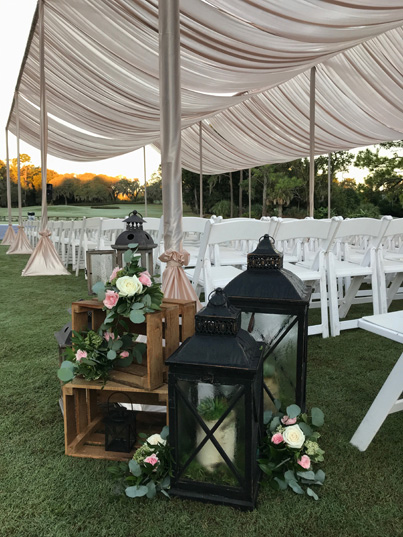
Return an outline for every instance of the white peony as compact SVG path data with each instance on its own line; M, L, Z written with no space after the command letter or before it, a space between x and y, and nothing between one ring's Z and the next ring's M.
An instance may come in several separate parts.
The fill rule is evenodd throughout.
M305 436L298 424L286 427L283 433L282 432L284 441L289 447L297 449L301 448L305 440Z
M138 278L134 275L135 276L125 276L118 278L116 282L116 286L119 291L119 296L124 297L128 296L129 297L133 296L142 292L143 288L141 283Z
M166 440L162 439L163 438L159 435L161 434L155 434L151 436L146 440L149 445L158 445L156 444L164 445L166 444Z

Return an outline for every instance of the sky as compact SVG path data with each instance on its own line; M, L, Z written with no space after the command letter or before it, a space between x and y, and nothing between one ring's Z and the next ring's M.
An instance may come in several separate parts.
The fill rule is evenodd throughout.
M6 160L6 154L5 129L8 119L14 92L30 29L37 2L37 0L0 0L0 66L1 72L0 95L0 160ZM79 174L89 172L114 176L122 176L144 180L143 148L119 157L87 163L68 161L48 155L47 163L48 168L60 173L74 173ZM146 147L146 167L147 179L157 170L160 163L160 154L150 146ZM31 158L33 164L40 166L40 151L20 140L20 153L27 153ZM16 139L10 132L9 137L9 150L10 158L17 157Z
M11 107L13 95L26 45L36 5L36 0L0 0L0 63L1 75L0 92L0 160L6 160L5 129ZM114 176L122 176L144 180L143 148L136 151L122 156L100 161L85 163L62 160L48 155L48 168L60 173L74 173L78 174L89 172ZM146 158L147 180L157 170L160 162L160 154L149 145L146 150ZM31 156L33 164L40 166L40 151L21 141L20 146L20 153L25 153ZM339 180L346 178L355 178L359 183L368 172L356 168L352 168L348 171L338 175ZM16 158L16 138L9 133L9 148L10 158Z

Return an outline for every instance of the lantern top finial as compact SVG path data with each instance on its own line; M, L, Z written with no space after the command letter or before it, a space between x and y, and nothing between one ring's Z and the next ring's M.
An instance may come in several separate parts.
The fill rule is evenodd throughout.
M141 225L146 222L143 218L141 214L137 210L133 210L126 219L123 220L123 222L125 222L129 224L141 224Z
M195 330L197 334L220 335L226 336L230 335L237 336L241 325L241 314L239 309L231 306L225 293L222 288L218 288L210 294L208 303L195 317Z
M259 240L258 245L254 251L247 256L247 269L268 270L280 270L283 266L283 254L278 251L274 246L275 240L270 235L266 234Z

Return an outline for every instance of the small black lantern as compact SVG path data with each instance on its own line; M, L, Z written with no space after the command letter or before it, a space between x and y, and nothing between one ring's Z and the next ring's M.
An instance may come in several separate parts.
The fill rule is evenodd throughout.
M170 437L174 461L174 474L170 493L180 497L230 505L245 509L254 509L260 473L256 459L262 428L262 356L256 341L241 326L240 310L229 305L227 298L222 289L217 289L211 297L207 305L195 316L195 334L184 342L166 361L169 366L168 382Z
M263 351L263 372L264 410L274 410L280 403L283 410L289 405L295 403L305 410L306 402L306 376L307 354L308 309L312 289L304 284L295 274L283 268L283 255L274 248L274 239L266 234L260 241L255 251L248 255L247 270L227 284L225 291L231 303L242 310L242 325L255 339Z
M123 396L127 398L131 406L132 404L130 398L127 394L119 392L113 392L109 397L107 403L107 414L104 419L105 431L105 451L109 451L129 453L133 450L136 439L136 413L132 408L131 410L117 403L111 404L110 400L115 395Z
M150 274L153 275L153 249L157 247L150 234L143 230L143 225L146 221L143 219L141 214L134 210L129 215L123 222L126 222L126 230L117 237L116 243L111 247L116 250L117 260L118 267L123 267L123 253L129 249L129 245L134 243L138 245L137 249L141 256L141 266L147 269Z

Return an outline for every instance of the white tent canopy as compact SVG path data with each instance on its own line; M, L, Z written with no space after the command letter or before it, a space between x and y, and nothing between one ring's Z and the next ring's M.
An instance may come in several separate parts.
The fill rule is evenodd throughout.
M383 141L400 139L403 131L402 87L403 83L402 37L403 7L401 0L345 0L342 4L335 0L256 0L252 3L245 0L187 0L181 2L181 82L182 162L184 167L199 172L199 121L204 119L203 140L203 171L210 174L306 156L309 152L309 69L317 64L315 152L320 153ZM47 110L49 115L48 154L69 160L88 161L112 157L134 150L148 143L158 143L160 134L158 42L158 0L97 0L77 1L47 0L45 7L45 45L47 96ZM37 24L34 19L31 37L18 82L21 139L39 148L39 44ZM16 117L14 103L8 125L11 132L16 132Z

